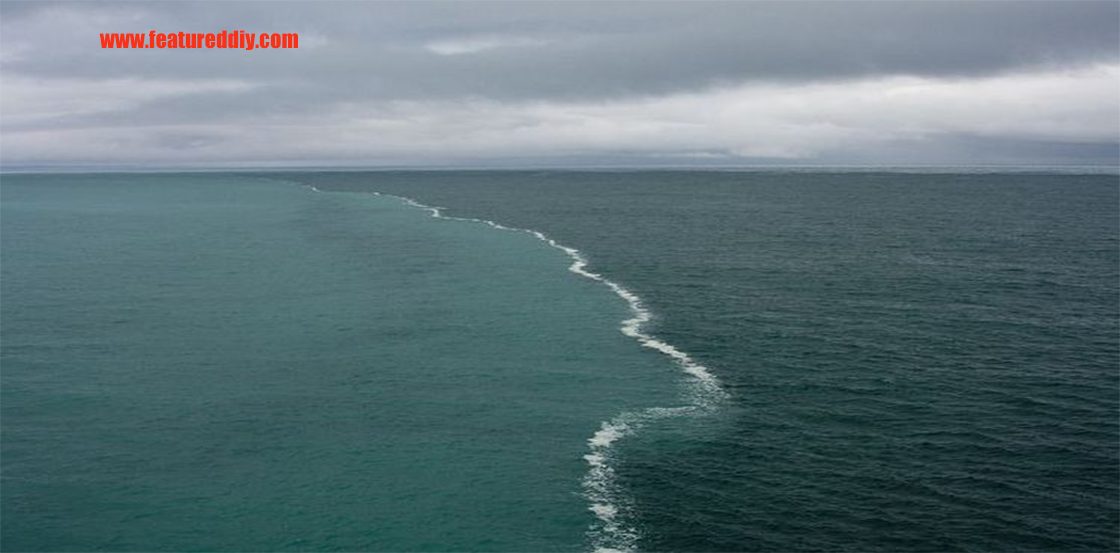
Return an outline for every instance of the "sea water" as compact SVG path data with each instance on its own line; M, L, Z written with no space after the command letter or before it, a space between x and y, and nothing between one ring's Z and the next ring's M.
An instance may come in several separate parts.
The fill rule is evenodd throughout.
M3 547L8 550L580 550L622 506L602 473L589 481L589 455L605 467L610 449L591 442L611 419L624 411L684 402L678 371L660 353L642 347L618 330L633 309L607 286L567 271L573 259L535 236L468 221L438 220L398 199L358 193L322 193L287 182L216 175L5 176L3 178Z
M1118 348L1118 189L1116 175L1047 173L448 171L260 174L4 176L2 200L2 539L6 550L220 550L1096 550L1117 548Z

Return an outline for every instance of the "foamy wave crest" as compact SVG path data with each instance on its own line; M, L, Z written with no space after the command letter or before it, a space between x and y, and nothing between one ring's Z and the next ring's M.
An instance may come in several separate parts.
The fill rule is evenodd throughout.
M623 413L603 424L588 441L589 453L583 457L590 467L582 482L585 498L590 502L589 509L596 516L596 522L587 533L592 546L598 553L634 551L641 535L629 521L630 503L618 484L613 465L614 455L612 447L617 441L633 433L646 424L659 419L699 414L710 411L726 395L715 376L705 367L677 348L644 332L643 327L653 316L644 306L640 297L619 284L587 269L590 264L579 250L561 244L539 231L510 227L490 220L443 215L443 208L426 205L407 197L375 192L375 195L394 198L410 206L427 211L435 218L481 223L500 230L526 233L565 253L572 261L568 269L572 273L603 284L628 304L632 316L621 323L620 331L643 346L667 355L690 377L690 405L682 407L657 407Z

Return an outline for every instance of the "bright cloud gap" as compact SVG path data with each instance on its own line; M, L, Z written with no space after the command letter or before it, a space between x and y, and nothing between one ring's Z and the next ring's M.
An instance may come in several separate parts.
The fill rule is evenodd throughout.
M1006 137L1085 143L1116 142L1120 112L1114 98L1120 83L1120 65L1099 65L1078 70L1028 73L973 79L892 77L803 85L740 85L688 93L601 102L500 102L482 99L426 101L346 102L315 113L294 113L264 121L258 119L120 126L84 125L74 115L141 108L145 105L193 93L255 94L260 92L245 83L217 81L192 88L161 81L68 81L65 88L88 100L75 106L46 91L63 90L44 82L16 79L3 82L5 122L17 123L66 113L75 124L48 130L14 130L3 134L4 159L28 162L56 160L62 151L77 159L128 162L140 159L160 162L313 159L348 160L415 160L436 156L451 159L527 156L606 156L623 152L633 155L687 159L753 159L806 160L855 147L882 146L895 142L931 142L947 136Z

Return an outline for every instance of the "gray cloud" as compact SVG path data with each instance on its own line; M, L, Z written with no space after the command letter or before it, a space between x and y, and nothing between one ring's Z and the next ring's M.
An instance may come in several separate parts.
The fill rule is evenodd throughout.
M850 154L853 158L899 157L897 144L985 143L985 147L938 147L970 162L968 152L1023 152L1024 158L1037 159L1038 143L1062 144L1053 150L1115 151L1118 95L1097 90L1117 83L1114 68L1120 64L1120 4L1113 2L1012 2L470 3L334 3L264 2L27 4L7 1L0 5L0 138L4 163L82 161L143 162L270 161L291 158L430 161L442 159L541 156L551 148L565 156L601 156L622 151L652 156L808 159ZM102 32L148 32L239 30L300 33L299 50L102 50L97 35ZM128 154L75 143L95 134L141 136ZM1056 87L1068 94L1092 86L1082 95L1094 104L1071 109L1049 91ZM811 104L766 109L766 94ZM1001 107L956 95L1001 93ZM285 129L289 140L246 137L265 129ZM734 118L710 117L721 106L739 106ZM905 98L874 96L886 85L900 89ZM1033 114L1046 124L1008 123ZM1014 91L997 80L1035 88ZM1082 160L1084 155L1065 153L1057 157ZM124 136L106 142L118 145L132 140Z

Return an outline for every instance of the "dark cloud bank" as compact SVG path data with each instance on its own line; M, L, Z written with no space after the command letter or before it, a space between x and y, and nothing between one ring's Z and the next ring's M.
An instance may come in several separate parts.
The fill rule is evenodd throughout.
M488 3L20 3L0 3L0 158L5 168L36 165L743 165L756 163L901 164L1117 164L1120 139L1120 4L1113 2L982 2ZM100 32L146 32L165 32L299 32L299 50L102 50Z

